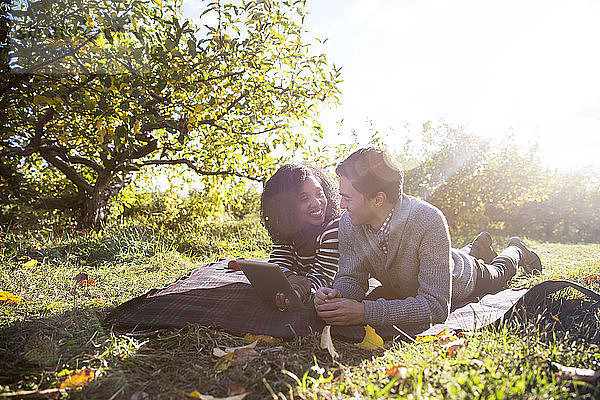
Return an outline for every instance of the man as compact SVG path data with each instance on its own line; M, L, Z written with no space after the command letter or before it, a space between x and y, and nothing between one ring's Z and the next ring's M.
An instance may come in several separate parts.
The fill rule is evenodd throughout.
M339 269L332 288L321 288L316 292L314 302L318 314L326 323L334 325L413 325L424 326L445 321L449 313L452 301L459 301L502 288L516 272L519 265L524 266L527 272L541 272L541 259L518 238L511 238L508 248L498 256L492 251L490 234L481 234L472 245L472 255L484 258L485 264L463 251L452 249L447 222L440 210L426 202L402 193L403 172L384 151L366 147L353 153L336 168L336 173L340 178L341 207L347 210L341 217L339 227ZM383 284L365 299L370 275Z

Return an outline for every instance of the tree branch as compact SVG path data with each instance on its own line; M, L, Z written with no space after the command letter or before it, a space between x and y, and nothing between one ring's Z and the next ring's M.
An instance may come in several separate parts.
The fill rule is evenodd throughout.
M144 157L149 154L155 151L158 147L158 140L155 139L150 142L134 151L130 153L125 152L118 155L115 159L115 163L119 164L125 161L137 159ZM114 170L119 171L123 171L127 170L126 165L120 165Z
M243 74L245 71L246 70L241 70L243 71L233 72L228 74L212 77L205 79L203 79L196 82L198 83L202 83L207 82L212 80L223 79Z
M55 152L50 149L42 146L39 150L40 155L50 164L58 169L70 180L79 188L87 193L91 193L93 191L93 187L69 165L58 157Z
M247 179L259 182L263 182L263 178L254 177L242 174L232 171L207 171L200 168L195 165L192 161L185 159L178 159L174 160L148 160L136 165L140 167L150 165L187 165L191 169L195 171L198 175L211 176L224 176L229 175Z
M55 113L54 107L49 107L45 113L35 124L34 132L34 136L31 141L27 147L31 146L34 150L40 147L41 141L42 136L44 132L44 126L51 120Z
M94 40L96 36L101 32L99 31L94 33L90 38L86 39L83 43L67 52L56 57L52 59L39 63L38 65L32 66L21 72L17 75L8 81L0 90L0 97L4 95L10 88L14 86L18 83L37 70L47 65L49 65L61 59L74 54L90 42Z
M84 165L89 167L98 173L101 173L103 170L102 166L101 166L92 160L88 159L78 156L71 156L65 155L64 157L69 163Z

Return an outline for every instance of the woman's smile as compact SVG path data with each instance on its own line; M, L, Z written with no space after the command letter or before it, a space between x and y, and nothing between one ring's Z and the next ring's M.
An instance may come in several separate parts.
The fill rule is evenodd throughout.
M317 179L309 175L302 184L298 197L298 209L299 221L304 225L320 226L324 223L327 203L322 187Z

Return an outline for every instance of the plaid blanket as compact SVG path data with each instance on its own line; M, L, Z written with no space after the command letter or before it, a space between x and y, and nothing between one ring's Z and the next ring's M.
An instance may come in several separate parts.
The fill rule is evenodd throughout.
M225 258L212 263L208 263L201 266L196 269L189 274L180 278L173 283L152 293L146 294L150 297L156 297L170 294L183 293L197 289L208 289L220 287L236 283L240 283L249 284L249 281L236 264L234 259L229 258ZM372 278L369 280L370 290L381 284L376 280ZM269 261L265 259L247 259L250 261Z
M310 307L292 312L282 312L262 302L251 285L237 272L226 272L231 269L224 266L229 260L222 261L201 267L189 276L163 289L154 289L115 308L105 319L105 323L119 327L139 329L183 327L191 323L206 326L216 326L231 332L241 334L248 333L269 335L274 337L291 338L321 331L325 324L316 314L314 308ZM493 323L522 310L539 310L550 293L569 287L578 290L600 304L600 295L571 282L563 281L545 281L529 289L515 290L509 289L493 294L489 294L477 301L455 309L444 323L429 327L409 326L397 327L410 336L436 334L444 329L463 330L474 330ZM331 332L334 336L353 341L362 341L365 332L363 325L347 327L333 326ZM377 333L385 339L397 338L405 339L404 335L400 335L397 329L391 326L375 326ZM204 287L191 289L193 280Z
M243 272L235 268L233 263L234 259L226 258L212 263L205 264L194 270L190 275L182 277L172 284L153 293L148 295L148 297L154 297L178 293L184 293L196 289L207 289L220 287L235 283L239 283L250 284ZM267 261L263 259L248 259L252 261Z

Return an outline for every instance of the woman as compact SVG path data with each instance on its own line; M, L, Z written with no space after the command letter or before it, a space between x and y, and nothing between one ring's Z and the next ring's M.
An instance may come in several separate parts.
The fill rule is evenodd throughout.
M330 286L337 271L339 255L338 248L338 225L340 213L338 190L332 178L322 171L307 165L285 164L267 181L261 199L261 211L263 222L273 242L273 248L269 261L279 265L298 294L304 301L310 294L312 289L316 290L324 286ZM287 303L284 294L278 294L277 305L284 310Z

